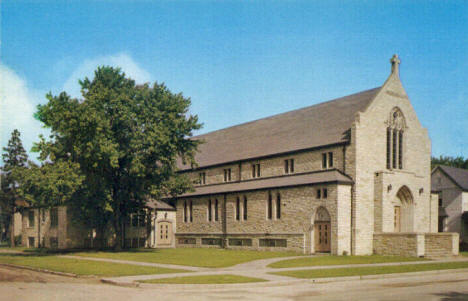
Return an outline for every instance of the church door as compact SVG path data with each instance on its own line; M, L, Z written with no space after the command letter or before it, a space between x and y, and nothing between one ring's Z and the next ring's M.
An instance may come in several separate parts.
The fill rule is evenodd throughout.
M330 240L331 236L330 229L330 222L315 222L314 226L315 240L315 252L329 252L330 250Z
M395 206L394 209L394 232L400 232L401 230L401 213L400 206Z
M172 236L172 226L170 222L160 222L159 224L158 241L158 245L164 245L171 244Z

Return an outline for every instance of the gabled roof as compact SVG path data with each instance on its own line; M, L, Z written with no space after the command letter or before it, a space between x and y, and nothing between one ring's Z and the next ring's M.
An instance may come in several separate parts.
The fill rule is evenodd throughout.
M163 201L156 200L152 199L148 199L146 202L145 206L152 209L156 209L158 211L175 211L176 209L174 207Z
M459 187L464 191L468 191L468 170L454 167L439 165L432 171L432 175L437 169L439 169L446 175ZM435 181L431 181L431 188L433 191L437 191L438 187Z
M380 88L372 89L300 109L219 130L192 138L205 141L199 147L199 151L194 158L200 167L203 167L242 160L263 157L323 146L349 142L348 132L355 118L356 113L364 110L379 92ZM191 168L188 164L183 166L180 162L179 168L183 170Z
M272 189L282 187L299 186L303 185L328 183L351 184L354 182L348 177L335 169L322 171L284 176L266 178L237 182L209 185L196 187L195 192L189 192L177 197L188 197L226 193L267 189Z

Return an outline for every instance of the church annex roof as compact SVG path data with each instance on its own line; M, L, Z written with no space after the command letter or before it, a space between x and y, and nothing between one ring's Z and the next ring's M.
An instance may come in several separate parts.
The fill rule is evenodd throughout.
M355 118L355 114L359 111L363 111L376 95L381 88L375 88L347 96L300 109L215 131L191 138L198 140L203 140L195 157L199 167L205 167L248 159L263 157L323 146L343 143L349 141L348 132ZM189 165L178 164L181 170L190 169Z
M441 165L440 165L436 167L432 173L434 173L435 170L439 169L445 174L458 186L464 191L468 191L468 170L459 168ZM433 191L437 191L438 189L437 185L433 179L431 182Z
M354 182L347 176L335 169L299 174L266 178L249 180L248 181L234 182L201 186L195 188L195 191L186 193L177 197L187 197L219 194L224 193L248 191L284 187L299 186L304 185L329 183L350 184Z

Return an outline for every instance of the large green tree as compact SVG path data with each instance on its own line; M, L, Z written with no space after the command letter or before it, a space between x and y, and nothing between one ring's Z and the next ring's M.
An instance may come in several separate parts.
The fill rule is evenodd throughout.
M80 82L82 95L82 99L75 99L63 92L56 96L47 94L48 104L38 106L37 118L50 128L51 135L49 140L42 139L36 146L42 160L74 162L78 164L80 172L84 177L82 188L75 193L71 206L77 209L90 226L98 227L108 216L116 235L116 249L123 246L123 226L125 218L131 213L143 207L145 201L149 196L154 197L183 192L191 187L188 179L177 173L176 163L178 158L192 164L198 142L191 139L193 130L200 128L197 116L189 114L190 99L186 98L181 94L175 94L168 90L164 84L138 85L117 68L101 67L95 71L93 80L86 78Z
M4 153L2 155L4 165L3 165L1 173L0 198L0 204L2 212L5 230L10 235L10 246L15 247L14 232L14 215L18 210L17 201L20 201L20 193L18 188L20 187L22 179L20 175L26 167L28 162L28 156L22 144L19 131L16 128L12 133L7 146L3 148Z

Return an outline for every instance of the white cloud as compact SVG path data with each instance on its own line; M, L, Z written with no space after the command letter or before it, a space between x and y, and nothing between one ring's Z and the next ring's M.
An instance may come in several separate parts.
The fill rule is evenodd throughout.
M124 53L120 53L114 55L104 56L86 60L75 69L65 82L63 86L63 91L74 97L81 97L79 82L77 81L84 79L85 77L92 78L94 77L94 72L98 66L106 65L114 67L120 67L127 77L129 77L136 81L136 83L143 83L150 82L152 78L150 74L139 66L130 56Z
M4 65L0 64L0 115L1 147L5 147L10 139L11 133L14 129L18 129L21 133L21 138L24 146L27 151L31 149L33 142L38 142L38 135L46 132L41 123L32 117L36 110L36 106L39 102L39 99L44 98L43 93L31 90L23 79L18 76L15 72Z

